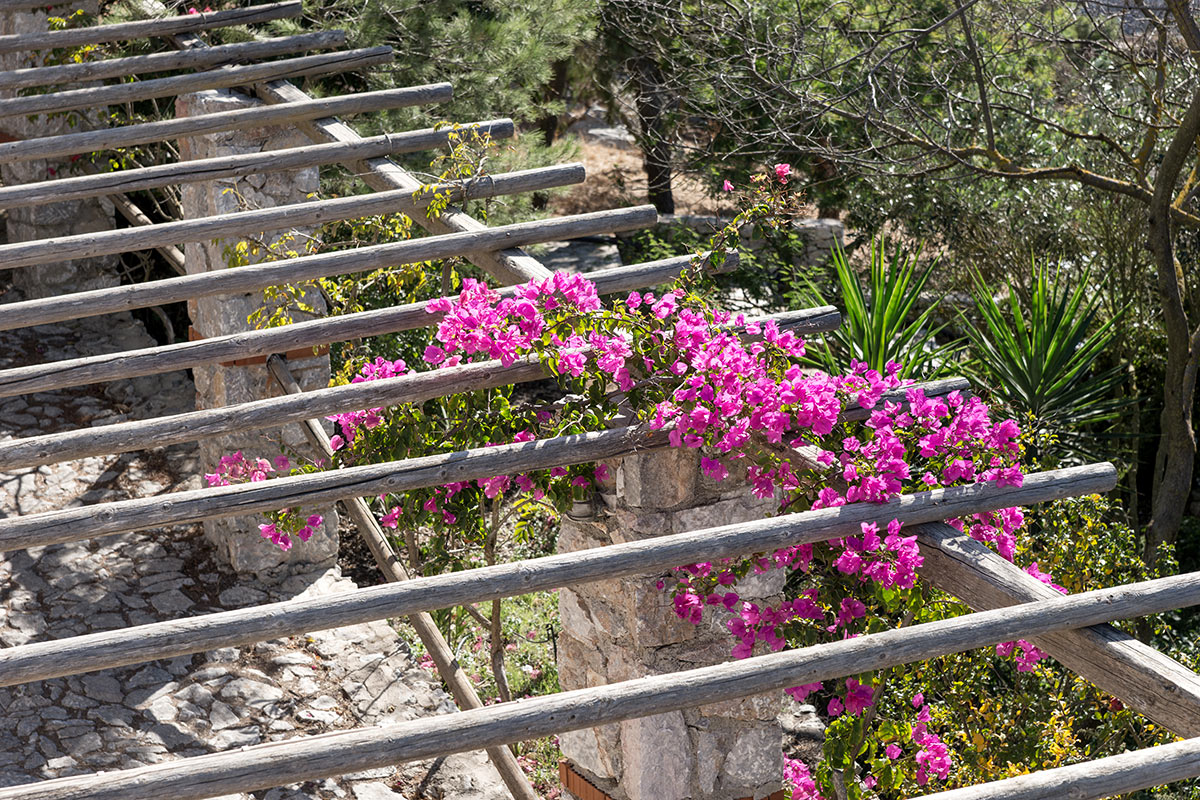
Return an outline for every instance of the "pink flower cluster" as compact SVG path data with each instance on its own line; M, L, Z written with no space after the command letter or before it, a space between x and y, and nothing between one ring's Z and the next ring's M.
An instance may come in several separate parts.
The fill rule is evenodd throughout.
M792 800L824 800L807 766L803 761L784 757L784 780L786 785L790 786Z
M259 524L260 536L270 540L284 551L290 550L292 543L289 533L278 523ZM307 516L304 524L294 531L297 537L303 542L307 542L323 522L323 517L317 513ZM284 509L282 513L287 514L289 509Z
M912 700L913 707L918 709L917 722L912 726L911 741L919 747L916 756L917 769L916 776L917 783L922 786L926 785L930 776L935 776L940 780L947 780L952 763L952 759L948 748L938 736L927 729L931 716L928 706L924 704L923 694L916 694Z
M221 457L214 473L206 473L205 478L209 487L226 486L236 483L264 481L270 477L270 473L287 470L291 467L287 456L280 455L275 458L273 463L264 458L247 459L240 450L232 454Z
M383 408L373 408L336 414L327 417L341 433L335 433L331 438L331 446L336 451L354 442L360 426L368 430L375 428L383 422ZM351 383L379 380L408 374L409 370L405 362L399 359L391 362L379 356L375 361L364 364L357 375L352 379Z
M511 365L522 355L531 351L547 327L546 313L570 311L586 314L600 310L600 302L594 285L581 275L558 272L541 281L532 281L518 288L512 298L503 298L483 282L466 278L458 298L440 298L427 303L427 312L444 314L435 336L442 346L430 345L423 356L428 363L439 366L453 366L477 354L500 361L505 366ZM581 339L560 345L577 349L587 345Z

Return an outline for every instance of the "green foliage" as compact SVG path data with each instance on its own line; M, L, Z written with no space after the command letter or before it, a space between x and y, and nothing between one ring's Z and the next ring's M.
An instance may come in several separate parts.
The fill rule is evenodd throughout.
M931 378L953 371L957 342L941 345L936 338L946 325L935 325L933 316L939 301L922 297L937 266L936 260L921 266L920 252L908 253L898 245L889 256L886 239L880 238L872 242L865 287L840 247L835 250L831 260L836 276L838 297L831 302L842 312L842 322L838 329L825 336L824 344L812 347L813 362L830 373L847 370L852 359L865 363L882 374L890 361L903 364L901 376ZM806 306L827 303L816 283L807 276L789 292L795 306Z
M994 395L1015 413L1027 415L1032 458L1048 462L1103 458L1095 444L1096 425L1116 419L1131 400L1114 396L1125 375L1122 367L1101 368L1101 359L1116 333L1124 310L1106 320L1101 319L1102 301L1087 273L1076 275L1035 263L1028 300L1022 304L1019 289L1010 281L1005 286L1008 296L1007 309L995 297L995 291L976 275L974 298L976 311L984 327L966 326L980 374Z

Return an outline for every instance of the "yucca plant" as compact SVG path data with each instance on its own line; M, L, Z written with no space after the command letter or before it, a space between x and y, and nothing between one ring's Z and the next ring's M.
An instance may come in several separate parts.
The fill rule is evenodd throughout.
M838 307L842 314L842 323L836 331L826 334L823 345L813 342L809 349L810 360L814 365L831 372L847 370L851 360L861 361L882 372L890 361L902 363L902 377L928 379L953 371L958 342L939 345L935 339L946 326L935 324L933 315L941 298L922 297L937 265L936 259L924 267L919 266L920 249L911 253L898 246L889 255L886 240L881 237L872 241L865 288L839 247L833 252L831 262L836 274L838 298L825 300L816 285L808 277L791 296L806 304L829 303Z
M1115 390L1126 374L1120 366L1101 368L1101 355L1114 337L1124 310L1106 321L1101 319L1102 298L1087 274L1068 276L1063 270L1034 262L1027 308L1023 307L1012 281L1006 282L1007 301L997 300L995 291L975 272L974 306L982 327L965 324L973 349L973 369L996 397L1014 413L1025 417L1031 458L1046 465L1101 457L1094 443L1105 434L1102 428L1136 400L1118 397Z

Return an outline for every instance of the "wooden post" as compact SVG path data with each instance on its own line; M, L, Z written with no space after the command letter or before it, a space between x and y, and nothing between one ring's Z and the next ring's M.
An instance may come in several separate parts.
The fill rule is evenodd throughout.
M428 612L419 612L406 617L435 663L439 675L450 690L459 708L464 710L482 708L483 704L474 687L461 668L452 650ZM395 553L381 527L363 498L351 498L341 502L343 508L354 523L359 536L370 550L380 570L389 582L407 581L413 578ZM539 800L537 796L509 747L500 746L486 749L488 757L515 800ZM319 457L332 460L334 453L328 434L316 419L307 419L299 423L303 433ZM286 359L272 355L267 362L268 368L279 385L291 396L305 393L289 370Z

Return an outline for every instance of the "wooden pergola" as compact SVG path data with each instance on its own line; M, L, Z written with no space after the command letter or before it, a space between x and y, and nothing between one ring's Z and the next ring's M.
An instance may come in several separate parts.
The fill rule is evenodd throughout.
M1029 638L1068 668L1182 738L1200 736L1200 676L1108 623L1200 603L1200 576L1189 574L1064 597L943 521L988 510L1110 490L1117 479L1109 464L1030 474L1021 487L969 486L906 495L884 505L850 505L433 577L411 578L361 497L586 462L669 446L666 435L636 426L232 486L217 487L0 519L0 549L7 551L303 504L342 502L390 584L314 599L302 599L0 649L0 687L393 617L410 619L462 711L442 717L291 739L133 769L70 777L0 789L0 800L200 798L291 783L484 747L515 798L535 797L506 743L862 673L1020 638ZM396 265L461 255L507 286L549 275L521 246L646 227L658 219L650 206L614 210L490 228L453 206L432 218L422 213L438 193L450 192L456 202L582 182L583 167L567 164L430 187L387 157L445 144L446 130L419 130L362 138L336 117L447 100L451 86L438 84L314 100L287 80L387 63L389 47L339 51L345 36L335 31L209 47L197 32L299 15L300 2L292 0L232 10L0 38L0 54L163 36L175 49L146 56L0 72L0 88L43 87L170 70L181 75L0 100L0 115L47 113L217 88L244 87L267 106L0 144L0 159L15 161L84 154L178 137L285 123L302 129L313 144L265 153L197 160L0 187L0 209L89 197L111 197L132 228L0 245L0 269L157 248L181 276L0 306L0 331ZM917 530L925 561L921 576L978 611L958 618L724 664L484 708L428 614L433 610L848 535L865 522L896 518ZM263 356L287 396L177 415L0 442L0 469L12 469L299 423L314 447L330 456L330 440L316 420L332 413L421 401L467 390L538 380L546 375L537 361L487 362L302 393L280 353L437 324L423 302L251 332L0 370L0 398ZM348 164L375 194L154 224L126 196L132 190L334 163ZM184 275L178 244L393 212L409 212L432 236L203 274ZM1200 737L1177 743L933 796L941 798L1100 797L1200 775ZM669 282L693 261L680 257L589 273L601 293L625 292ZM806 335L830 331L840 322L835 308L823 307L777 316L781 324ZM46 0L0 0L0 13L47 6ZM477 122L493 138L513 135L511 120ZM929 395L966 388L965 381L924 384Z

